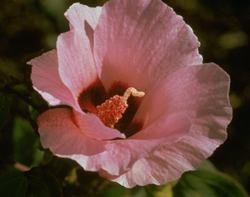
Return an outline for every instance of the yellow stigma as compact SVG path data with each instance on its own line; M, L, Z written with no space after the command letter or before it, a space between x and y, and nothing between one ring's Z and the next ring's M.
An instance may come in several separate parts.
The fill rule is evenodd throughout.
M125 92L123 96L116 95L106 100L105 102L100 105L99 105L96 107L97 111L97 115L102 121L105 125L111 128L113 128L116 123L121 119L123 114L126 110L128 106L127 101L128 99L131 95L135 97L142 97L146 94L144 92L136 90L135 88L131 87L129 87Z

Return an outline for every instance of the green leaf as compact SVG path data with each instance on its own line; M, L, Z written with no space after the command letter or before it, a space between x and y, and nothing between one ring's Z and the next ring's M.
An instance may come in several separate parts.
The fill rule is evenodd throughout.
M217 171L217 170L209 168L209 169L203 167L203 168L200 169L195 171L185 173L182 177L174 187L173 189L174 193L174 196L179 197L234 197L248 197L247 193L245 192L243 188L237 181L230 177L229 176Z
M29 122L23 118L19 117L16 117L14 123L13 133L14 151L14 159L19 162L28 166L37 166L42 160L44 152L40 150L39 149L39 140L38 135L37 135Z
M154 192L154 197L173 197L173 193L172 184L167 184L163 186L158 190L159 191Z
M9 197L25 197L26 192L28 185L28 181L24 173L17 171L12 171L5 174L0 177L0 196Z
M126 188L117 184L114 184L110 183L109 187L105 188L100 196L101 197L134 197L148 197L150 196L146 191L144 187L138 186L131 189Z
M105 197L118 197L116 196L122 197L129 196L130 192L128 191L129 190L120 186L115 186L117 187L111 187L105 190L103 194L100 196Z
M59 183L55 177L47 171L40 168L33 168L32 170L26 173L29 185L28 184L28 188L26 192L27 193L26 196L29 197L60 197L62 196L62 192L61 187Z
M33 168L33 169L29 171L24 173L19 171L13 170L1 176L0 177L0 196L3 197L62 197L62 190L56 178L48 172L42 169L37 168Z
M20 68L16 63L7 59L2 59L1 57L0 62L0 88L5 87L7 85L15 84L21 81L23 81L24 77Z
M12 100L13 100L11 96L10 95L6 93L0 92L0 129L4 127L4 125L8 122L11 117L11 108Z

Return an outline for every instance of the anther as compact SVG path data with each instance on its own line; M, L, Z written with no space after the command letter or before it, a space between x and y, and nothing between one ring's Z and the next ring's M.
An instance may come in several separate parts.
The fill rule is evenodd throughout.
M146 94L144 92L136 90L135 88L131 87L129 87L125 92L123 96L116 95L108 99L103 103L100 105L99 105L96 107L97 111L97 115L107 127L113 128L116 123L121 119L123 114L126 110L128 107L127 101L128 99L131 95L135 97L142 97Z

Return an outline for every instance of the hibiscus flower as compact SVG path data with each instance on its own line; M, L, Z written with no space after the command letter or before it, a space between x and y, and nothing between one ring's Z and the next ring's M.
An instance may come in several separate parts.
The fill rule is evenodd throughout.
M64 13L70 24L70 30L58 36L55 49L31 60L32 70L31 76L34 88L47 100L50 105L66 105L70 107L59 107L50 109L38 117L38 129L43 147L50 149L56 156L73 159L87 171L97 171L101 175L126 187L132 187L136 185L161 184L178 179L185 171L192 170L198 167L204 159L211 155L216 148L225 141L227 135L226 128L231 119L232 111L228 98L230 81L229 77L220 67L213 63L202 64L202 57L198 51L199 43L191 28L172 9L159 0L110 0L101 7L91 8L76 2Z

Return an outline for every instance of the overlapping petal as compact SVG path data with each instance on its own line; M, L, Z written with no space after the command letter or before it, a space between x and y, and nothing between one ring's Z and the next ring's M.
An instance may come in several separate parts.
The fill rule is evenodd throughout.
M159 132L157 131L159 125L153 125L156 127L150 127L143 135L139 135L125 140L121 140L109 141L105 144L106 151L91 157L85 158L86 162L83 167L87 170L96 171L100 171L105 172L113 176L119 176L129 170L133 166L136 161L149 155L153 153L155 149L156 149L164 144L171 144L180 140L185 134L189 132L191 126L187 119L183 120L177 125L172 125L178 119L175 117L169 117L169 119L166 118L166 122L164 123L166 134L164 135L161 126ZM148 132L151 131L152 137L150 139ZM185 117L181 118L177 118L180 120Z
M45 112L39 116L38 120L38 124L39 128L38 131L40 135L41 141L44 148L48 148L54 153L58 155L62 155L66 156L71 155L92 155L105 151L104 143L94 139L87 137L76 124L74 119L74 115L71 109L63 108L57 108L55 109L51 109ZM87 127L84 129L88 129ZM91 127L91 125L88 126Z
M85 135L90 137L91 138L99 140L109 140L117 138L125 138L125 135L118 131L119 130L109 128L104 125L98 117L93 114L84 114L77 112L74 113L75 119L75 120L78 126Z
M101 175L128 187L132 187L136 185L159 184L175 180L185 171L194 169L218 147L226 138L226 128L232 118L232 111L228 97L229 85L230 81L228 75L215 64L202 64L202 58L198 52L199 43L192 30L174 11L159 0L111 0L102 7L90 8L77 3L72 5L64 14L70 23L70 31L59 35L57 42L57 54L56 50L32 60L32 80L35 87L46 97L51 96L53 102L64 103L73 106L73 109L64 108L52 109L42 114L38 120L39 131L43 147L48 148L56 155L77 161L85 170L98 171ZM124 139L125 135L114 129L106 127L96 115L82 111L77 103L79 96L86 88L90 92L92 86L97 80L102 82L107 91L116 81L134 87L146 93L132 122L142 123L142 129L131 137Z
M158 119L163 114L169 114L180 112L187 113L191 121L198 118L203 121L216 118L222 122L220 123L226 125L231 118L231 108L228 97L230 81L229 76L221 69L216 65L212 63L184 67L178 70L160 82L146 95L142 103L135 116L136 121L144 120L145 126ZM157 103L160 107L155 107L152 103Z
M100 8L88 8L79 4L73 4L65 14L69 21L71 26L71 31L67 32L60 35L57 40L58 59L59 65L59 74L63 81L66 85L72 92L75 97L78 97L81 92L97 80L98 78L92 52L92 43L93 37L93 30L90 28L95 28L98 19L100 14Z
M192 30L183 20L181 16L176 15L172 9L159 0L146 0L140 1L128 0L109 0L103 7L99 21L94 34L94 54L99 74L107 90L117 80L144 91L161 78L165 77L172 72L182 66L184 66L202 63L202 59L198 52L199 43Z
M172 181L178 178L185 171L194 169L201 164L204 159L211 155L218 146L223 143L227 135L225 131L227 126L231 120L232 116L232 110L229 103L228 94L230 81L227 74L215 64L200 65L182 68L174 73L165 81L163 86L159 87L150 99L145 101L141 109L152 112L150 117L143 117L150 121L150 119L154 119L158 120L162 113L161 110L169 114L181 111L189 115L189 119L191 123L190 131L183 135L181 139L168 145L159 146L153 153L137 161L130 170L119 177L115 177L114 180L127 187L132 187L136 185L144 185L152 183L157 184L162 184L168 181ZM144 106L148 101L153 102L162 103L161 108L156 111L153 110L153 106L147 104L148 108ZM155 93L159 91L159 94Z
M151 124L144 126L144 128L137 133L131 136L130 139L154 139L165 138L170 141L180 138L189 132L190 126L191 126L191 122L189 118L187 113L183 113L179 112L180 113L167 114L163 114L156 120L151 122Z
M51 105L66 104L74 106L75 102L72 95L70 91L63 83L60 78L58 71L58 67L57 54L56 50L52 50L50 51L45 53L40 56L33 59L28 62L28 63L32 65L32 68L31 77L34 88L38 90L45 100L47 100Z
M93 48L93 36L94 30L98 22L100 14L101 14L101 7L97 7L93 8L83 5L79 3L74 3L65 13L66 18L67 18L70 23L71 29L75 30L73 31L78 31L81 35L81 32L86 33L88 37L90 42L91 48Z

